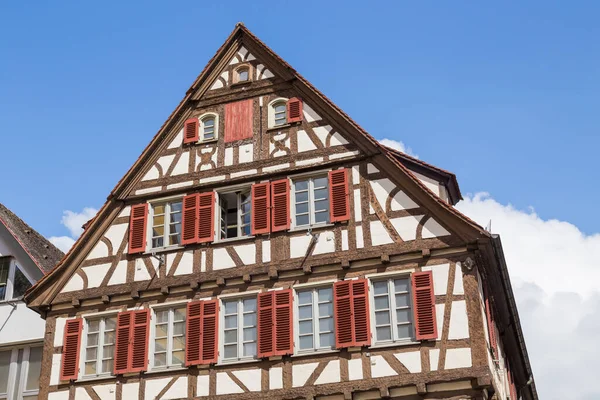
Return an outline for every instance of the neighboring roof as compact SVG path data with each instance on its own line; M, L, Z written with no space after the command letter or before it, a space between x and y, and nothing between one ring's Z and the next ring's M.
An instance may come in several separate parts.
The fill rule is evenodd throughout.
M463 199L455 174L408 155L396 149L390 147L384 146L389 152L393 156L404 164L408 169L437 180L446 185L451 203L454 205Z
M9 209L0 203L0 223L2 223L20 245L27 253L32 260L44 274L48 273L63 257L64 253L57 248L43 236L32 228Z

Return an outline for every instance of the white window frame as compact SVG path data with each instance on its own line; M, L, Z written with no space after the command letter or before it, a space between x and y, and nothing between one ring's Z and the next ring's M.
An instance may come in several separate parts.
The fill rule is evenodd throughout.
M183 236L183 197L177 196L176 197L172 197L157 199L148 202L148 217L147 240L149 252L171 248L176 248L184 246L181 243ZM181 229L179 244L168 245L168 242L170 234L170 225L167 216L170 216L171 202L181 202L182 204L180 213L182 214ZM165 213L163 239L163 246L159 247L153 247L153 238L154 206L165 202Z
M217 141L219 137L219 116L217 113L209 112L198 117L199 125L199 134L198 143L207 143ZM214 137L211 139L204 139L204 120L208 118L214 118Z
M333 334L334 342L331 347L320 347L320 334L326 332L320 332L320 328L319 324L320 314L316 318L316 324L315 321L315 314L318 313L318 307L319 303L318 298L318 289L330 288L332 292L332 299L331 303L333 309L334 300L334 294L333 281L329 281L312 285L304 285L293 287L294 301L293 313L294 323L294 355L300 355L326 352L330 352L336 350L335 343L335 308L331 317L334 321L333 330L330 332ZM300 349L300 339L299 324L300 320L299 315L299 309L300 305L298 292L303 292L305 291L311 291L313 294L312 299L313 319L313 345L312 349Z
M100 320L100 325L98 333L97 355L96 360L96 371L98 371L98 366L102 364L103 358L99 356L103 354L104 348L105 318L115 318L116 321L119 314L112 312L107 313L102 313L83 316L83 325L82 330L80 356L79 363L80 367L78 377L83 380L105 377L110 377L114 376L114 365L116 352L117 320L115 324L115 340L113 354L113 371L98 373L91 375L86 375L85 373L86 353L89 327L88 326L89 322L93 320Z
M217 202L216 206L217 211L216 220L216 241L225 241L250 238L253 237L251 228L252 198L251 186L246 185L242 185L222 191L217 191ZM237 198L237 236L230 238L221 238L222 222L221 195L235 193ZM241 197L242 192L248 192L248 199L247 201L250 205L250 222L247 224L243 224L242 204ZM243 230L243 226L250 226L250 231L248 235L242 235Z
M259 360L258 355L258 292L250 292L242 296L237 294L218 297L220 310L219 315L218 341L219 345L219 364L227 364ZM238 356L243 353L243 345L246 343L253 343L250 341L243 342L243 329L244 331L243 318L244 314L243 309L243 299L255 299L256 303L256 311L254 312L256 316L256 324L254 328L256 329L256 339L254 342L256 345L256 356ZM238 357L235 359L231 358L227 359L225 357L225 307L224 302L228 302L230 301L237 301L237 327L238 331L237 336L237 349Z
M273 100L268 104L268 129L275 128L284 127L288 125L287 120L287 103L289 99L280 97ZM275 107L279 102L283 103L286 108L285 115L285 121L283 124L275 125Z
M11 351L7 390L6 395L0 394L0 400L13 399L16 393L17 399L21 399L26 396L37 396L39 393L39 389L27 390L26 389L27 380L29 372L29 363L30 353L32 348L42 348L42 354L44 350L43 343L39 343L39 345L32 344L25 346L21 346L13 348L0 349L0 351ZM18 359L19 350L23 350L23 354L20 367L18 385L16 385L17 379L17 370L19 370Z
M9 267L4 298L0 299L0 303L5 302L9 302L22 299L23 296L13 298L14 291L14 281L17 267L25 277L30 283L31 285L35 284L35 280L32 279L24 269L18 266L15 258L10 256L6 257L2 257L3 261L8 258Z
M315 204L314 193L314 179L324 177L327 181L327 199L329 203L329 207L331 207L331 202L329 190L330 190L329 185L328 171L327 171L291 176L289 177L291 186L290 195L290 203L291 222L290 227L292 230L297 228L300 229L308 229L316 227L331 225L330 218L330 209L327 215L327 220L324 222L315 223L315 219L314 202ZM308 195L308 204L309 224L297 225L296 220L296 193L295 182L299 180L309 180Z
M173 338L174 310L178 308L186 308L188 301L176 302L165 304L161 304L151 308L151 317L149 345L149 371L161 371L186 368L185 362L185 339L184 341L184 356L181 364L172 364L173 342ZM156 323L157 321L156 312L168 310L167 337L166 362L166 365L159 366L155 366L155 351ZM187 333L187 309L184 313L186 317L183 321L184 327L184 332L183 337L185 338Z
M244 63L234 69L233 78L233 82L234 84L241 83L239 84L246 83L250 83L253 79L253 71L251 65L247 63ZM240 79L240 73L244 70L246 70L247 74L247 79L243 80Z
M372 347L391 345L416 343L416 337L414 315L414 308L412 296L412 274L403 273L397 274L384 273L380 275L375 274L366 277L369 279L369 294L370 320L372 336ZM388 295L390 314L390 318L391 340L377 340L376 323L376 319L374 282L380 281L386 281L388 285ZM397 339L397 327L396 302L393 281L396 279L408 279L408 289L407 293L409 305L411 330L411 335L407 338Z

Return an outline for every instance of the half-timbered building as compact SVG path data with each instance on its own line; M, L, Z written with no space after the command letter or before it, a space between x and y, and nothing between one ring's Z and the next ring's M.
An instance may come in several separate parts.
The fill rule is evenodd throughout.
M100 211L62 262L27 294L28 305L45 317L46 329L40 397L53 400L248 399L258 398L365 399L392 398L537 399L500 241L452 207L461 197L455 175L382 145L242 25L238 24L126 175L117 184Z

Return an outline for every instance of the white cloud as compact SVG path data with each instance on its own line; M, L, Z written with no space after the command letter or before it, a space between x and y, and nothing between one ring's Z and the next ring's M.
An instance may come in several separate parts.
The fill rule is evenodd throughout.
M398 141L390 139L385 138L378 141L385 146L398 150L413 157L418 158L418 155L414 154L411 148L406 146L403 142Z
M86 207L80 212L74 212L70 210L65 210L61 219L61 224L65 226L70 232L70 236L54 236L47 239L65 253L71 248L75 241L83 232L82 226L88 221L95 216L98 210L90 207Z
M584 400L600 398L600 388L596 387L596 364L600 354L600 348L596 342L600 328L600 234L586 235L572 224L562 221L541 219L533 209L519 210L510 205L499 204L485 192L467 197L457 205L458 209L483 226L492 220L492 233L500 233L512 283L539 396L545 399L565 399Z

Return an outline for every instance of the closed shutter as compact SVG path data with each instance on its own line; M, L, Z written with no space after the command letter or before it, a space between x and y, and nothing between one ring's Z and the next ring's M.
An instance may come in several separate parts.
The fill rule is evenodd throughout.
M271 183L271 231L275 232L289 229L290 225L290 208L289 183L288 178L276 181Z
M76 318L78 319L67 320L65 325L64 338L62 352L62 363L60 373L60 381L77 380L80 353L80 349L82 329L82 318Z
M217 363L218 351L217 345L218 329L218 300L211 300L209 301L195 301L187 304L186 335L186 365Z
M273 291L275 303L274 315L275 321L275 336L274 355L287 355L293 353L293 339L292 298L292 289L283 290Z
M197 219L198 223L198 242L201 243L214 241L214 215L215 195L213 191L208 193L202 193L198 194L198 215Z
M340 169L336 170L329 171L329 183L330 205L330 222L347 221L350 217L349 193L348 186L348 176L347 169Z
M182 244L185 245L197 242L198 238L197 236L198 232L198 194L194 194L183 197L182 228Z
M275 325L273 313L274 307L274 301L273 292L258 293L258 357L269 357L274 355L274 331Z
M357 346L366 346L370 345L370 321L368 301L368 283L366 279L361 279L357 280L339 281L334 284L334 308L336 343L336 348L341 348Z
M225 143L253 137L253 100L251 99L225 104Z
M201 323L202 339L201 362L202 364L217 363L218 353L218 300L211 300L209 301L203 301L202 318Z
M437 329L435 307L435 301L433 284L432 271L421 272L413 273L412 277L412 290L416 336L416 340L429 340L437 338Z
M288 123L290 123L302 121L303 117L303 104L301 98L293 98L287 101L287 115Z
M128 372L133 372L146 371L148 359L148 343L150 319L150 311L147 309L132 312L132 316L133 322L132 327L131 340L131 366Z
M496 359L498 358L497 340L496 333L496 326L489 298L489 291L486 284L483 289L484 289L485 309L487 321L488 331L488 335L490 346L492 350L493 358Z
M132 320L132 312L120 312L117 317L116 338L114 362L114 370L115 374L121 374L129 372L130 346L130 339Z
M191 118L186 120L184 124L184 138L183 143L191 143L199 141L199 120L196 118Z
M252 201L251 214L251 227L252 235L262 234L270 232L270 195L269 191L270 187L270 183L261 183L252 185L251 197Z
M146 232L147 222L148 206L147 202L142 204L138 204L131 207L131 211L129 229L129 243L128 250L129 254L132 254L144 252L146 247Z

